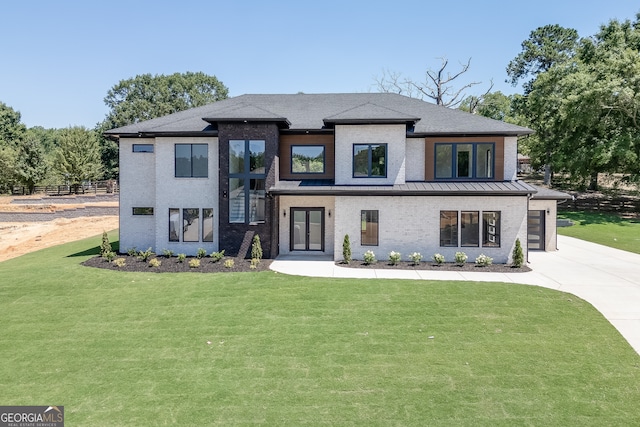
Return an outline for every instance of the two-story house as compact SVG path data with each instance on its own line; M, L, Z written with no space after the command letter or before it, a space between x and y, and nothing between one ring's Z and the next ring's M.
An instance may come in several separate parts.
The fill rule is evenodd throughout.
M439 252L450 262L457 251L465 251L471 261L483 252L499 263L509 263L517 237L526 249L530 232L540 249L555 249L555 195L541 198L529 216L537 189L517 179L517 138L533 132L529 129L443 107L396 94L376 93L346 94L244 95L106 132L120 143L120 247L123 252L132 247L195 254L198 248L238 255L241 245L257 232L261 239L265 258L296 252L327 254L341 260L343 236L349 234L354 258L359 260L367 250L372 250L381 260L391 251L401 252L404 258L416 250L428 258ZM532 218L545 223L542 227L527 227Z

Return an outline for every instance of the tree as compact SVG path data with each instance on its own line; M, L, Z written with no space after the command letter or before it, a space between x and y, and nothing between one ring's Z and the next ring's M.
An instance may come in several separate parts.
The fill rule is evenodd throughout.
M5 147L9 147L16 148L19 142L24 136L26 129L25 125L21 123L21 114L0 101L0 148Z
M515 113L512 106L513 100L513 96L505 95L500 91L486 93L480 97L470 96L464 99L459 108L461 110L498 120L516 124L521 124Z
M561 27L557 24L540 27L530 33L529 38L521 43L522 52L508 64L507 68L508 82L515 86L518 81L530 76L533 79L525 83L525 93L528 93L528 88L533 80L541 73L548 71L553 65L562 63L574 56L579 36L575 29Z
M100 135L107 130L136 123L192 108L228 98L228 88L214 76L207 75L201 72L188 72L169 75L158 75L144 74L121 81L111 88L104 99L105 105L110 109L104 121L97 126L96 130ZM102 136L101 141L101 155L106 178L116 178L118 174L118 147L116 143Z
M16 155L15 150L8 147L0 147L0 194L10 192L14 184L17 180L15 170Z
M429 69L425 72L425 82L418 82L406 78L402 78L401 74L393 72L385 71L381 78L376 78L376 85L379 92L404 94L411 97L426 98L431 100L437 105L453 108L457 107L463 101L465 90L481 83L479 82L473 82L465 84L456 89L451 82L458 79L470 69L471 58L469 58L466 64L461 64L460 70L452 74L446 69L450 62L445 58L441 58L441 65L437 70Z
M55 168L61 175L67 179L77 192L79 187L84 181L99 178L102 174L102 167L100 153L100 147L96 133L83 127L71 127L61 130L58 142L59 145L56 154Z
M40 141L31 135L29 135L21 142L17 151L16 168L16 172L17 178L21 183L27 187L29 194L33 194L34 189L36 184L42 181L47 176L48 170L48 165L44 149Z

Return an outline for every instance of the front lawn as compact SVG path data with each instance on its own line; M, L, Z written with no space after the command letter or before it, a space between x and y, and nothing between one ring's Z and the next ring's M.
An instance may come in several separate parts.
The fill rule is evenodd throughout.
M19 257L0 264L0 404L5 405L64 405L68 425L115 426L173 425L344 425L385 426L640 425L640 358L612 326L592 306L575 296L533 286L493 283L333 279L292 277L272 272L202 274L193 273L163 274L117 272L78 265L97 251L98 237Z
M623 219L616 215L607 213L581 212L562 211L558 213L558 218L565 218L573 221L575 225L568 227L558 227L558 233L564 235L600 244L619 249L640 254L640 220Z

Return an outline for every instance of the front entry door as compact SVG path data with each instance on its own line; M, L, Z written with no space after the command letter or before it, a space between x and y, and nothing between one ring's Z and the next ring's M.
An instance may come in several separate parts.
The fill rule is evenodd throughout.
M545 250L545 210L528 210L528 249L533 250Z
M291 222L290 251L324 251L324 208L291 208Z

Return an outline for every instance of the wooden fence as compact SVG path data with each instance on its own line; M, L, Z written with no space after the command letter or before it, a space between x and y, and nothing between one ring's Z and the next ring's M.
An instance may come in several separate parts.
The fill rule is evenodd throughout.
M558 205L559 210L585 211L615 213L626 216L640 216L640 199L629 197L613 197L609 198L595 197L583 197L579 196Z
M35 186L33 194L45 194L51 196L60 196L74 194L110 194L119 192L119 185L117 181L113 180L107 180L103 181L95 181L84 183L80 185L63 185ZM25 195L29 194L27 186L14 186L12 192L13 195Z

